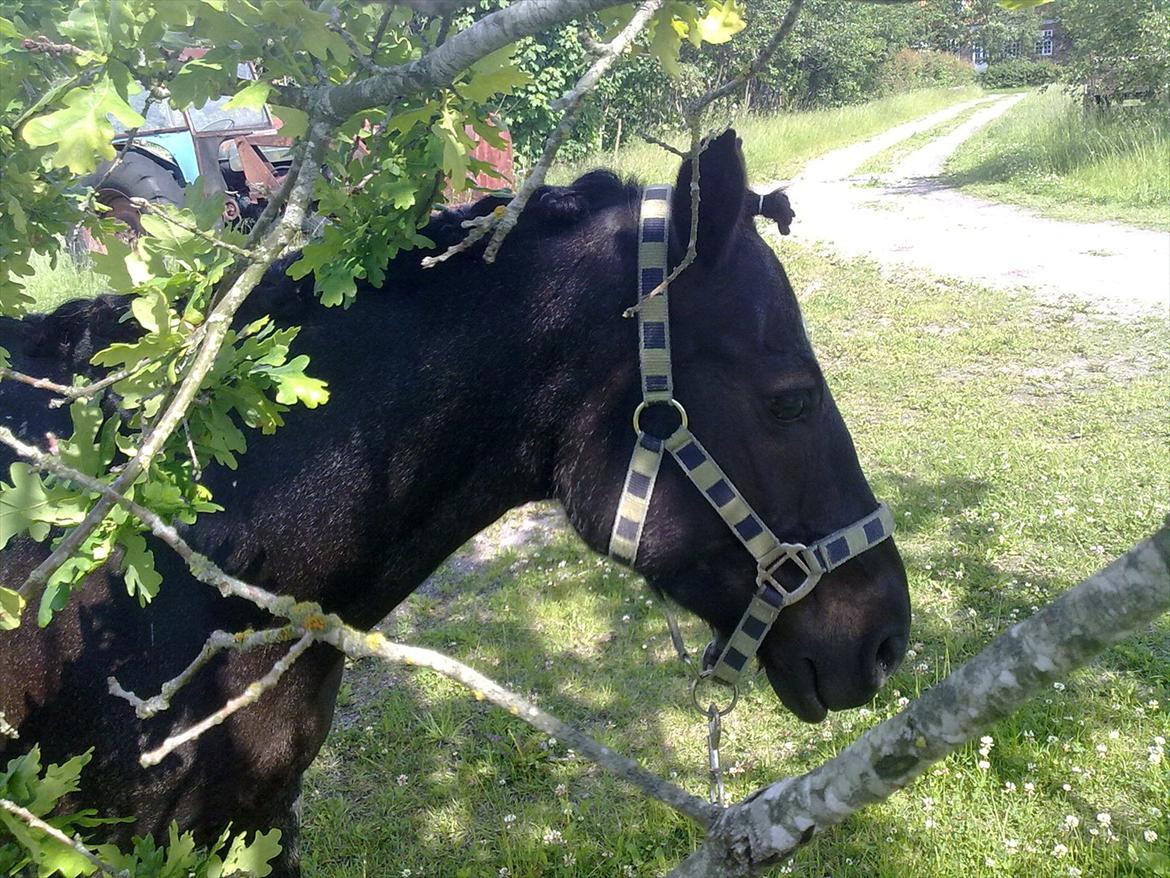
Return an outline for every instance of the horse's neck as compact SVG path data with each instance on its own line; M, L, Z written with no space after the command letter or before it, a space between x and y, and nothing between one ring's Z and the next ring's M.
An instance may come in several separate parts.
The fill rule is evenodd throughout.
M311 354L310 372L328 380L333 398L318 412L297 412L284 450L275 441L267 462L257 459L255 467L270 490L292 496L279 502L288 518L262 536L266 556L279 558L265 570L359 624L372 625L410 594L453 551L512 507L551 495L556 438L548 428L567 396L543 394L540 383L548 378L537 342L524 331L540 318L515 303L493 308L429 307L422 297L379 308L358 303L347 317L328 315L302 331L303 347ZM309 462L289 492L288 460Z

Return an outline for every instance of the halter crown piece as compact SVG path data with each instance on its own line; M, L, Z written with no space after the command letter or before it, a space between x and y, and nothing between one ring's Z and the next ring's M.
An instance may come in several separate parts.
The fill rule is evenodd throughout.
M688 428L687 412L674 397L671 370L668 291L649 296L667 277L671 195L671 185L654 185L644 189L639 225L638 280L640 306L637 310L642 399L632 416L636 439L611 535L609 556L629 566L635 562L655 483L666 450L757 561L757 589L735 630L711 667L703 669L701 676L734 686L783 608L804 598L825 574L893 535L894 519L885 503L863 518L811 544L786 543L778 539ZM659 438L641 428L642 415L650 406L670 406L676 411L679 425L668 437ZM800 585L789 591L777 580L777 572L789 562L804 576Z

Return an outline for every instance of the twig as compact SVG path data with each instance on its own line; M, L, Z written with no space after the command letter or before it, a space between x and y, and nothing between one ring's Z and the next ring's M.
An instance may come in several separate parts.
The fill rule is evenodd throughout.
M0 381L9 380L20 382L32 387L50 391L60 396L66 396L74 393L75 388L54 382L49 379L36 377L5 367L0 367Z
M0 808L15 816L31 828L41 832L74 851L103 873L114 878L130 878L130 871L120 870L106 862L89 850L79 838L71 838L59 829L44 821L27 809L5 798L0 798Z
M82 56L86 51L71 43L55 43L42 35L35 38L27 38L21 41L21 48L33 54L47 54L55 58L63 55Z
M392 103L400 97L419 93L431 88L447 86L476 61L520 39L587 15L613 5L613 0L541 0L541 2L518 2L484 16L417 59L391 68L380 74L345 84L333 86L320 93L319 100L326 120L339 123L363 110Z
M261 647L286 642L295 638L298 633L295 628L286 626L258 631L245 631L234 634L220 630L213 631L208 637L196 658L177 676L163 683L158 694L147 699L143 699L122 687L114 676L106 678L110 693L127 701L134 707L136 715L141 719L148 719L168 709L173 696L193 678L195 674L215 656L227 649L245 652Z
M364 70L374 75L388 72L388 69L374 62L372 58L373 52L367 55L358 44L355 39L339 22L340 10L335 6L331 14L331 19L327 25L328 29L338 34L350 50L358 64ZM389 6L385 14L389 15Z
M369 60L373 63L376 54L387 31L387 28L394 9L394 3L386 1L386 5L376 30L372 38L369 53Z
M697 114L714 101L735 92L750 80L756 78L772 55L792 30L800 13L804 0L791 0L789 7L777 31L762 48L747 68L726 82L700 96L687 107L686 116L691 117Z
M173 352L168 352L159 356L151 357L132 366L112 372L101 379L85 385L68 386L57 383L45 378L39 378L4 367L0 367L0 380L14 380L56 394L57 398L52 400L48 404L50 408L57 408L75 400L93 397L103 390L123 380L134 376L157 362L161 356L166 356ZM180 352L196 344L203 334L202 324L188 336L177 350Z
M797 20L804 0L792 0L779 28L745 70L726 82L700 96L688 105L685 114L691 135L691 147L689 157L692 169L690 189L691 201L690 232L686 255L670 274L638 303L623 312L623 316L630 317L637 313L644 301L662 294L668 287L697 258L697 233L700 198L699 179L700 165L698 157L705 144L700 142L701 122L703 112L712 102L732 93L757 76L767 61L791 31ZM678 152L662 142L657 143L673 152Z
M130 499L109 484L75 470L62 462L59 458L21 440L8 428L0 425L0 441L31 462L37 469L49 472L86 491L98 493L111 504L117 503L125 508L150 529L152 534L172 548L185 562L195 578L217 589L222 595L243 598L275 615L290 618L296 606L295 600L286 596L278 597L225 573L207 557L191 548L175 529L154 512Z
M198 737L209 729L220 724L237 711L258 701L263 694L274 687L284 674L316 639L314 633L308 631L296 642L282 658L278 660L264 677L249 684L241 694L231 699L221 708L209 716L178 734L170 736L158 747L141 755L138 762L144 767L150 767L157 764L179 746Z
M255 253L251 251L225 241L195 225L187 223L173 216L165 209L159 209L157 205L147 199L139 197L129 197L129 202L142 212L160 217L166 222L181 230L186 231L247 262L255 262L258 258Z
M596 85L605 72L645 26L656 11L661 7L663 0L645 0L637 9L627 25L604 49L571 90L553 104L553 108L563 110L563 115L557 127L547 138L540 158L520 189L506 206L484 217L463 223L471 231L466 237L439 256L425 258L421 263L424 268L432 267L458 253L467 250L491 231L492 235L483 254L484 262L493 263L505 238L518 222L520 216L532 194L541 186L564 138L570 133L578 112L586 96Z
M687 152L674 147L668 143L647 133L640 133L639 136L648 143L658 146L663 149L682 159L687 159L689 156Z
M439 30L436 36L435 45L437 48L445 43L448 36L453 17L452 13L447 13L441 18Z
M684 257L678 264L662 281L637 303L623 311L623 317L630 318L637 314L646 301L665 292L669 286L687 268L693 263L697 256L698 223L701 195L700 190L700 156L708 141L700 137L702 112L701 107L694 116L687 118L691 136L690 153L686 160L690 161L692 173L690 184L690 222L688 242Z

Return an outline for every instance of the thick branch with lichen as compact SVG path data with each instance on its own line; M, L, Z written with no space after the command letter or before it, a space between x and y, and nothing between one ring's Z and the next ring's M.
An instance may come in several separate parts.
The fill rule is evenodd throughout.
M1159 531L1031 617L1021 621L891 719L870 730L828 762L803 775L778 781L722 813L702 846L672 873L673 878L750 875L790 853L818 832L837 824L860 808L888 798L935 763L981 733L1054 682L1087 663L1097 653L1135 633L1170 608L1170 518Z

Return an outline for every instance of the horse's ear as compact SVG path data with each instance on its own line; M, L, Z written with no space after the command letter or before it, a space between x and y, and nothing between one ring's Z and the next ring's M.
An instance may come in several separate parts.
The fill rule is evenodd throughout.
M729 129L709 143L699 158L699 184L700 192L696 249L698 261L713 266L721 259L742 215L746 184L746 171L739 139L733 129ZM672 248L680 260L690 239L692 170L690 159L684 159L678 175L672 206Z

